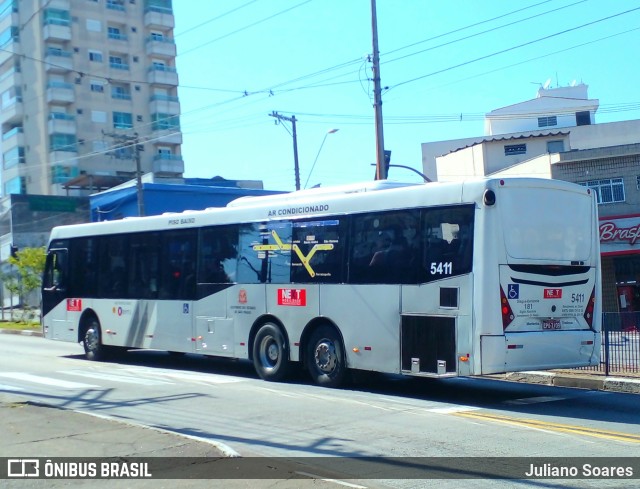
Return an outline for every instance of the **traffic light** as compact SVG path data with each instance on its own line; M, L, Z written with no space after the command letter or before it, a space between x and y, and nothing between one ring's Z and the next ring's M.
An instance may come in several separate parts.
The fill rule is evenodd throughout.
M391 150L384 150L384 158L385 170L385 174L388 178L391 156Z

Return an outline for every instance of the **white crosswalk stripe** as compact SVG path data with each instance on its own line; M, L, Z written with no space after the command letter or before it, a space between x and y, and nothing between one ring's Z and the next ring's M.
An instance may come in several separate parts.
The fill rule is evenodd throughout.
M107 373L94 371L78 370L67 370L58 372L65 375L78 376L98 380L105 380L115 382L132 384L153 386L156 385L170 385L175 383L169 381L149 378L145 378L138 376L125 375L117 373Z
M53 386L65 389L84 389L99 388L99 386L94 384L88 384L75 382L71 382L50 377L19 372L6 372L0 373L0 377L29 382L30 383L40 384L49 386Z

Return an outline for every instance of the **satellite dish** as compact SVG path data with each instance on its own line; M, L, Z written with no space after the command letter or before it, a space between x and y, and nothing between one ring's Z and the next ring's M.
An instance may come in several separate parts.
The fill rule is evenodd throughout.
M551 78L547 79L543 86L544 89L548 89L551 83L551 79L549 79Z

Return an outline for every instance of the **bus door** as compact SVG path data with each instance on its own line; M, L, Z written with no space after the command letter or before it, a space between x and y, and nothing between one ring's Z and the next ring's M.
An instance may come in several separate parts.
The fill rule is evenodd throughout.
M75 300L68 299L68 251L65 247L49 250L46 262L42 287L42 312L44 332L47 338L59 340L75 341L77 332L68 317L68 311L76 311L78 307Z
M415 251L411 257L413 264L405 274L405 283L402 287L401 310L401 371L408 374L434 376L468 375L470 371L469 361L459 359L471 357L471 331L472 327L471 304L472 297L473 229L475 209L473 205L454 205L423 209L420 216L419 234L415 236Z

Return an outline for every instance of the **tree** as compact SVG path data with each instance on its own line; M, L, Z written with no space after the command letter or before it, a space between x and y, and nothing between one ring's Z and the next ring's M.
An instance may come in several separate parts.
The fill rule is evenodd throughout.
M46 251L44 247L38 248L26 248L16 251L15 256L9 257L8 263L17 269L17 276L9 274L4 275L8 279L5 283L6 288L13 294L16 293L20 296L25 311L30 310L24 299L32 292L39 289L41 285L42 275L46 260Z

